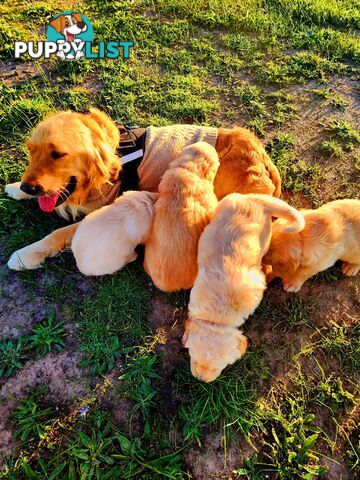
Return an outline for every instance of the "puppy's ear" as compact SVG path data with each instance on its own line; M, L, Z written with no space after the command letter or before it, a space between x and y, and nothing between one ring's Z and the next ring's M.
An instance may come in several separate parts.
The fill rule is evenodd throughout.
M244 355L247 349L248 345L248 341L247 337L242 334L239 333L238 340L238 352L239 352L241 357Z
M83 22L83 20L81 14L76 12L73 12L72 14L72 18L77 22Z
M54 19L49 23L57 32L62 34L64 29L65 23L65 19L63 15L60 16Z

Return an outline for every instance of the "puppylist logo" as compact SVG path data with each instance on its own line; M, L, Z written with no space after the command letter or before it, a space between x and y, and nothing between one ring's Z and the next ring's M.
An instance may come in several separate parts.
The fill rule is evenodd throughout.
M31 42L16 41L14 46L15 58L20 58L27 53L32 59L45 58L49 58L53 55L57 56L62 60L101 59L115 59L121 56L125 59L128 59L130 55L130 50L135 44L131 41L111 41L107 42L101 41L96 45L94 43L94 33L92 25L85 15L71 11L66 11L57 15L51 19L47 28L47 41Z

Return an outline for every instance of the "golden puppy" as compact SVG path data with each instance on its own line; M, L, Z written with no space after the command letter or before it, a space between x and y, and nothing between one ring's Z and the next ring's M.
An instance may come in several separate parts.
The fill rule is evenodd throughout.
M345 261L342 268L344 274L350 276L356 275L360 268L360 200L339 200L328 203L316 210L302 210L305 220L305 228L299 232L284 232L286 222L280 219L274 222L271 243L268 253L264 257L263 262L271 266L273 271L267 276L269 280L276 277L282 277L284 289L290 292L298 292L306 280L318 273L334 265L337 260Z
M154 207L154 203L158 197L157 193L129 191L115 201L112 205L103 207L88 215L79 225L74 235L71 247L79 270L86 275L103 275L113 273L121 269L130 262L135 260L137 255L134 250L137 245L145 243L150 232Z
M185 325L184 344L189 350L191 361L191 370L194 376L208 383L217 378L225 367L243 356L247 347L247 340L238 329L259 304L266 286L265 277L261 267L261 261L269 246L271 237L271 217L284 217L290 222L284 228L290 232L298 232L305 226L302 214L282 201L266 195L256 194L245 195L231 194L223 199L218 205L213 219L201 236L198 249L198 275L190 294L189 317Z
M164 291L172 291L191 288L194 283L197 273L197 265L196 261L198 241L203 230L210 220L217 204L213 183L219 164L218 156L215 149L210 145L204 142L199 142L184 149L177 159L173 161L161 180L159 187L159 198L155 206L154 219L150 235L145 246L144 268L158 288Z

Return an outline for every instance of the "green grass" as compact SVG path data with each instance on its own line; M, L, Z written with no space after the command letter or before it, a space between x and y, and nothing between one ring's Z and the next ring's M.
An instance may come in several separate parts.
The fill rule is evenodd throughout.
M310 198L316 196L316 192L321 176L321 170L319 166L315 164L310 164L298 158L295 152L296 140L291 133L278 133L268 145L268 149L272 159L278 168L282 179L283 188L293 193L300 192L307 194Z
M260 427L260 418L255 406L256 391L254 382L255 378L267 378L268 372L259 352L252 352L233 366L227 368L220 377L213 382L207 384L196 381L191 375L188 368L179 371L177 377L177 390L183 394L187 393L187 401L182 403L179 410L179 418L185 439L195 439L200 445L202 436L208 429L218 431L228 444L235 433L240 433L247 438L252 428L256 429Z
M62 351L65 345L64 340L65 331L61 322L55 322L55 314L51 314L46 320L34 326L31 333L20 337L16 339L5 339L0 341L0 378L7 378L14 374L17 370L21 369L27 360L35 358L40 358L53 351Z
M0 339L0 382L5 387L25 365L50 353L80 351L78 367L92 390L89 398L64 401L59 394L54 408L52 391L30 391L15 399L12 421L17 447L5 460L0 477L8 480L37 479L194 479L199 459L210 454L214 438L221 438L214 450L224 461L214 474L225 478L285 480L324 478L324 456L332 458L337 447L341 448L337 458L354 478L359 472L360 457L355 430L342 435L339 425L353 422L352 412L358 396L359 328L348 320L355 317L359 290L357 278L338 291L337 284L344 276L335 268L317 275L299 295L280 294L280 285L270 286L260 306L246 323L245 334L262 340L211 384L200 383L191 376L188 355L180 350L181 319L185 317L190 292L161 295L176 318L176 328L157 316L169 315L161 309L153 311L151 328L147 316L160 296L137 262L109 277L84 280L76 271L70 253L48 261L40 272L1 273L1 282L17 281L16 288L27 291L30 303L40 295L46 303L57 305L58 316L34 322L32 331L17 338ZM76 2L76 9L92 20L96 40L127 39L136 43L130 60L69 62L49 61L12 62L13 41L44 39L43 27L48 19L65 8L58 0L6 2L0 5L0 57L8 74L15 65L20 75L7 76L0 87L0 185L19 180L28 162L24 143L35 124L56 109L84 110L94 106L105 110L116 122L143 126L194 123L221 126L244 125L260 136L281 174L285 198L293 205L306 207L349 196L359 198L359 133L356 123L354 76L360 56L359 28L360 14L356 0L157 0L94 0ZM36 201L16 203L0 191L0 242L3 258L65 224L62 219L40 212ZM334 305L328 318L320 314L316 291L333 288ZM228 449L247 441L255 450L247 457L242 448L237 451L241 459L234 465L226 457ZM122 424L113 412L125 401L129 406Z

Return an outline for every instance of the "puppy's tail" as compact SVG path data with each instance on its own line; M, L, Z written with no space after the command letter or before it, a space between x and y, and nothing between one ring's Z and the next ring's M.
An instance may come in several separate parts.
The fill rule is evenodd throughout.
M302 213L297 210L289 205L285 202L277 198L272 197L267 195L259 195L268 214L274 217L283 218L289 221L291 223L284 225L283 231L289 233L293 233L300 232L305 226L305 221Z

